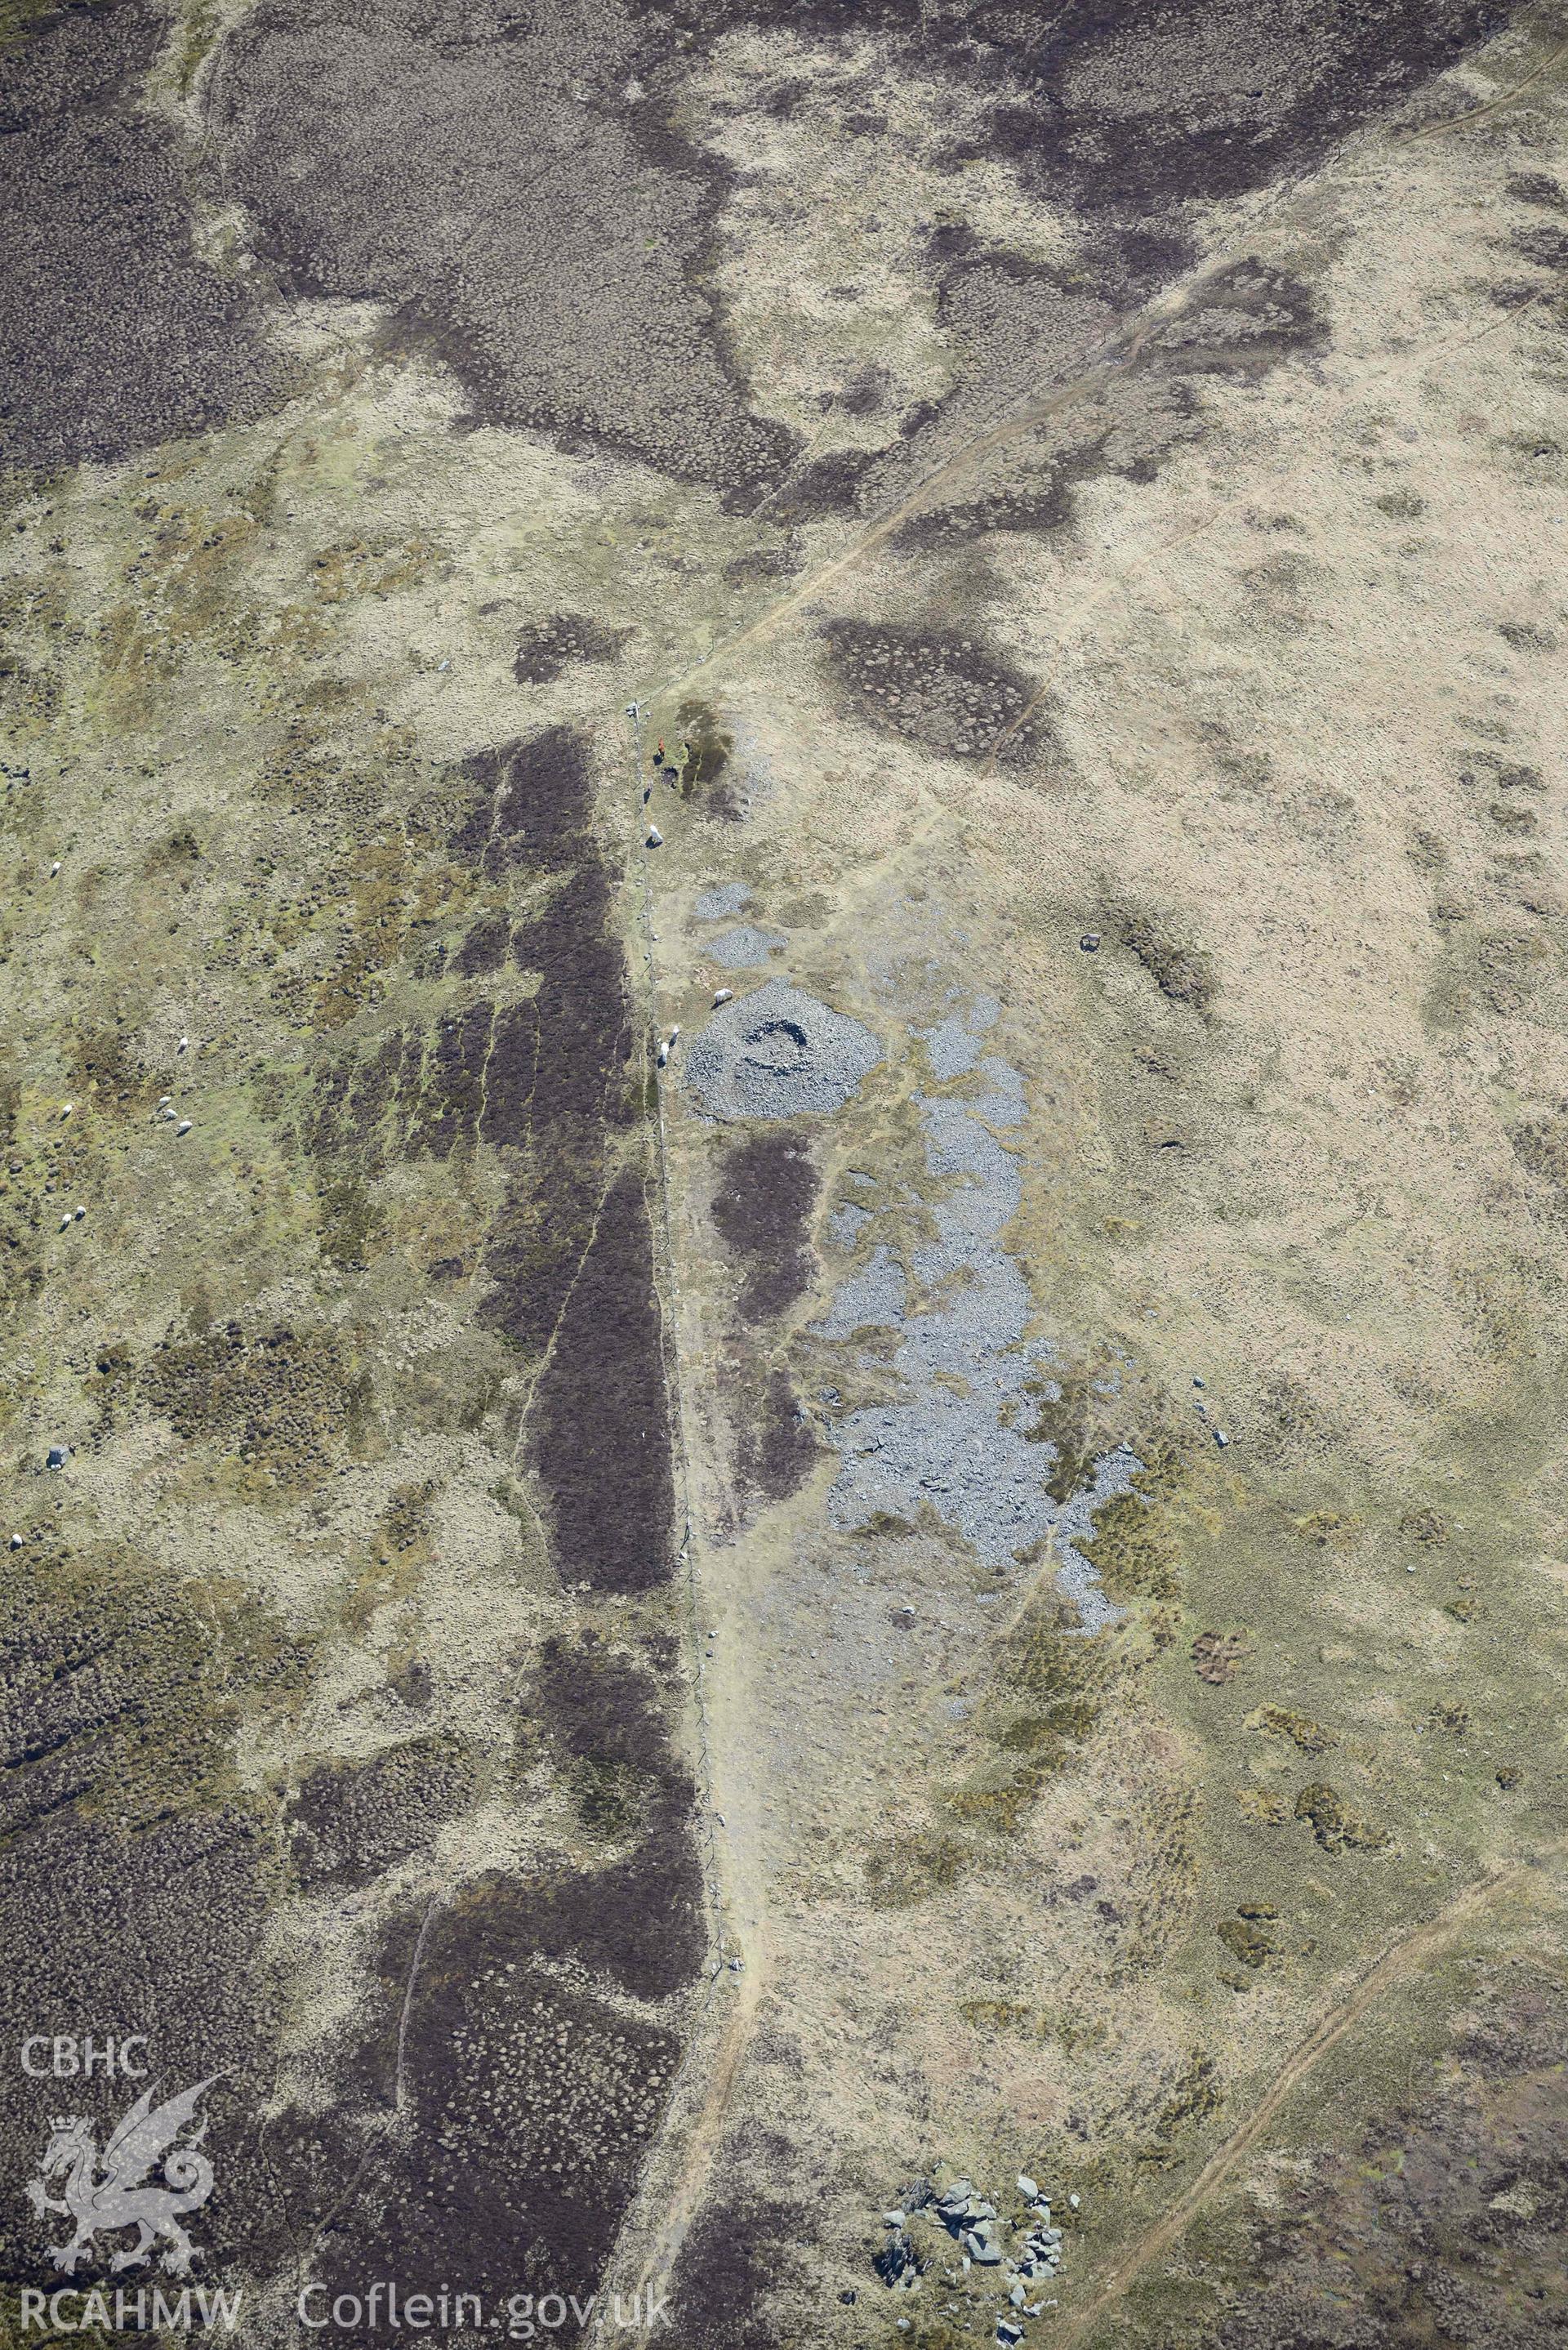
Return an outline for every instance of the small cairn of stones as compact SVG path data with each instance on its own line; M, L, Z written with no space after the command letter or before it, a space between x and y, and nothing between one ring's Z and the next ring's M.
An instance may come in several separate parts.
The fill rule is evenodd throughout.
M1060 2272L1063 2230L1054 2224L1050 2199L1032 2177L1021 2173L1015 2186L1023 2210L1012 2219L1003 2219L996 2204L981 2196L969 2178L958 2178L940 2191L923 2180L905 2197L905 2208L882 2214L886 2238L872 2264L888 2289L917 2290L940 2251L931 2223L944 2230L958 2248L960 2265L946 2268L942 2281L956 2288L968 2276L972 2285L994 2288L1004 2299L997 2322L997 2342L1007 2350L1023 2340L1027 2320L1043 2314L1048 2305L1044 2293Z

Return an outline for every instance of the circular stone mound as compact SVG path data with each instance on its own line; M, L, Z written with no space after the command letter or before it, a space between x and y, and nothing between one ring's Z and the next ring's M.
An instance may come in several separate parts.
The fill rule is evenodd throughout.
M850 1098L884 1054L875 1037L859 1023L831 1009L784 980L776 980L718 1011L691 1046L684 1066L687 1084L711 1115L720 1118L779 1118L831 1112Z

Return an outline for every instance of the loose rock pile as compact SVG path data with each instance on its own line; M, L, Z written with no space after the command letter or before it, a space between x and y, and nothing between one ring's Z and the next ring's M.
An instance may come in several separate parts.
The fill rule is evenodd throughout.
M742 970L764 964L772 953L783 948L785 941L752 924L742 924L705 941L703 951L709 959L730 970Z
M1028 2322L1056 2304L1044 2296L1061 2267L1063 2230L1054 2223L1050 2200L1033 2178L1022 2173L1015 2183L1021 2208L1012 2218L1003 2218L996 2203L981 2195L968 2178L959 2178L940 2191L923 2182L906 2199L906 2208L883 2213L886 2238L872 2264L888 2289L916 2291L943 2254L939 2229L957 2246L958 2260L940 2270L940 2282L956 2289L968 2278L972 2289L1000 2295L996 2339L1009 2347L1023 2339Z
M826 1432L844 1461L828 1503L835 1523L852 1532L894 1517L911 1522L929 1504L1000 1574L1012 1573L1023 1552L1054 1534L1058 1588L1077 1609L1079 1628L1090 1636L1118 1618L1083 1544L1094 1538L1096 1513L1132 1489L1139 1460L1121 1445L1094 1460L1091 1476L1075 1475L1069 1499L1055 1501L1047 1481L1057 1448L1025 1432L1029 1392L1044 1379L1054 1400L1054 1352L1044 1336L1026 1336L1036 1310L1023 1271L1001 1239L1023 1201L1023 1159L991 1129L1022 1128L1028 1108L1020 1073L998 1055L980 1052L980 1041L1001 1013L994 998L974 998L961 1024L955 1016L922 1034L937 1067L961 1071L976 1066L988 1089L983 1095L917 1095L927 1171L942 1186L928 1210L937 1238L910 1249L908 1265L924 1296L919 1311L907 1312L906 1272L885 1242L844 1279L828 1314L813 1327L821 1337L853 1343L856 1330L874 1323L899 1333L891 1367L901 1387L896 1397L830 1419Z
M691 1048L687 1060L687 1082L710 1114L722 1119L777 1118L831 1113L847 1101L883 1056L882 1047L865 1027L779 978L716 1011Z

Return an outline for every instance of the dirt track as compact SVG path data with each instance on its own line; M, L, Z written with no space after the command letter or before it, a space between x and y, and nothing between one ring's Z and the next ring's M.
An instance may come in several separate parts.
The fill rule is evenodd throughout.
M1440 1911L1396 1943L1297 2045L1241 2126L1214 2150L1173 2205L1121 2256L1082 2307L1073 2311L1054 2340L1066 2346L1084 2341L1097 2322L1152 2265L1172 2250L1195 2215L1233 2175L1245 2156L1262 2142L1272 2122L1297 2088L1379 2000L1451 1948L1478 1916L1493 1902L1525 1885L1532 1875L1568 1849L1562 1843L1527 1862L1517 1863L1457 1894Z

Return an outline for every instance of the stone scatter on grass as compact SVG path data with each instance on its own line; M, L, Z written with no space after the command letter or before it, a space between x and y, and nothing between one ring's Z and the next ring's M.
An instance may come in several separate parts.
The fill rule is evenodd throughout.
M1063 2230L1053 2224L1052 2203L1034 2180L1021 2174L1010 2216L963 2177L940 2190L926 2179L917 2180L900 2199L901 2207L880 2214L884 2234L872 2258L872 2267L887 2289L950 2297L957 2292L996 2301L998 2342L1013 2345L1024 2337L1027 2323L1056 2304L1044 2297L1061 2270Z
M861 1227L872 1221L873 1211L854 1202L845 1202L831 1211L827 1219L827 1231L834 1244L841 1248L853 1248Z
M907 1297L906 1277L897 1256L888 1246L878 1244L865 1265L840 1283L826 1315L813 1326L818 1336L833 1340L848 1339L859 1328L878 1327L903 1328Z
M721 920L742 911L751 898L751 889L743 882L732 881L711 886L698 896L692 906L692 920L704 922Z
M1022 1123L1027 1110L1022 1080L1016 1070L995 1055L985 1055L980 1063L980 1073L987 1081L988 1091L971 1099L972 1115L995 1126L1009 1127Z
M933 1028L913 1031L924 1042L933 1075L939 1082L947 1083L971 1070L980 1055L981 1041L1000 1016L1001 1006L994 995L978 994L966 1008L948 1013Z
M1023 1271L998 1239L1022 1201L1018 1160L978 1115L1009 1128L1023 1122L1023 1081L1010 1065L988 1055L980 1066L989 1089L981 1098L917 1096L928 1171L952 1185L930 1210L937 1237L911 1253L909 1272L931 1304L908 1313L905 1271L884 1243L840 1284L827 1314L813 1326L818 1337L843 1344L867 1326L892 1327L902 1335L891 1368L905 1388L900 1399L855 1409L829 1425L828 1436L844 1459L829 1501L834 1522L849 1530L882 1515L912 1518L923 1502L972 1544L985 1565L1004 1570L1049 1533L1056 1537L1058 1586L1075 1604L1084 1631L1096 1632L1118 1617L1080 1544L1091 1534L1095 1511L1130 1488L1140 1461L1127 1447L1116 1447L1095 1461L1088 1483L1059 1504L1045 1488L1056 1449L1023 1432L1018 1406L1049 1377L1054 1350L1044 1337L1024 1336L1035 1311ZM951 1066L953 1038L968 1041L977 1022L973 1011L966 1023L950 1018L930 1034L949 1040L942 1057ZM979 1024L988 1028L995 1018L982 1000Z
M704 950L709 957L729 970L741 970L754 967L766 962L771 953L783 949L784 941L781 937L763 931L751 924L742 924L708 941Z

